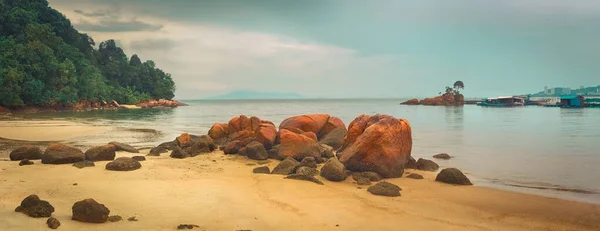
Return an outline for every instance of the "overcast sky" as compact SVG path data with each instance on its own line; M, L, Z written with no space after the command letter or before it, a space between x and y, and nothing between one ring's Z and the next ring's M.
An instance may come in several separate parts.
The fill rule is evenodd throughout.
M172 74L177 86L176 99L197 99L241 89L261 91L296 92L308 97L421 97L434 95L456 80L465 81L465 96L491 96L538 92L545 86L595 86L600 84L600 1L596 0L375 0L304 0L300 1L272 0L206 0L49 0L50 4L69 18L77 29L91 35L97 43L109 39L116 39L130 57L135 52L143 59L155 60L158 67Z

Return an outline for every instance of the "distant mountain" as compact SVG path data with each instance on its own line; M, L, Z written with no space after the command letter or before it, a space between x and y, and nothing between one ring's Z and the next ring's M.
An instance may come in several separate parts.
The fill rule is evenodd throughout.
M261 92L249 90L236 90L238 91L233 91L225 94L213 97L209 97L206 99L297 99L304 98L302 95L295 93L269 92Z

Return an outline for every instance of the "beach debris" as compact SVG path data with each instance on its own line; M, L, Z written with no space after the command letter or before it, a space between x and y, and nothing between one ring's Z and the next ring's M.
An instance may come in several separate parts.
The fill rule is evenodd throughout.
M177 226L177 228L178 230L189 229L199 228L201 226L190 224L181 224Z
M53 217L51 217L47 219L46 224L47 224L49 228L53 229L57 229L61 224L59 220Z
M404 119L382 114L371 115L362 115L355 118L349 127L342 146L337 152L340 162L344 164L349 170L357 172L372 171L376 172L385 178L398 177L402 176L405 165L411 153L412 145L412 138L411 127L408 121Z
M253 169L253 173L260 174L270 174L270 170L268 166L260 166L262 167L258 167Z
M41 158L43 164L66 164L79 162L85 160L85 156L83 152L79 149L62 144L58 143L51 143L47 148Z
M292 174L287 176L286 175L285 179L290 179L299 180L310 181L316 183L320 185L321 185L325 184L318 179L311 175L299 174Z
M317 163L315 157L309 156L307 157L306 157L300 162L300 166L303 166L311 168L315 168L317 167Z
M417 161L411 156L409 156L405 165L405 169L417 169Z
M23 146L12 151L9 155L11 161L24 160L24 159L33 160L41 159L43 153L42 152L40 148L36 146Z
M102 204L101 204L90 198L91 199L85 199L81 201L76 202L72 207L72 220L89 223L103 223L107 221L110 210Z
M455 168L446 168L441 171L437 176L435 180L436 181L450 184L461 185L472 185L471 181L459 170Z
M272 174L288 175L294 173L296 168L301 164L293 158L292 157L288 157L282 161L273 169Z
M357 181L364 178L368 179L370 181L376 182L381 180L382 178L378 173L369 171L365 171L367 172L356 172L352 174L352 178Z
M401 195L400 193L401 189L400 187L394 184L387 182L383 181L371 186L367 189L367 191L375 195L385 196L392 197L397 197Z
M312 176L314 176L319 175L319 171L315 168L308 167L304 166L301 166L297 168L295 172L297 174Z
M168 152L168 150L164 147L159 146L155 147L151 149L150 150L148 156L160 156L160 154Z
M264 160L268 159L268 154L263 144L259 142L255 141L254 141L250 143L245 147L246 151L246 154L248 158L256 160Z
M319 140L319 143L332 147L332 149L336 150L340 148L343 144L344 138L347 132L346 127L343 128L339 127L341 128L336 128L330 131L329 133Z
M128 221L132 222L136 222L139 220L134 216L131 217L130 218L129 216Z
M417 169L419 170L426 171L430 171L434 172L438 170L439 169L439 165L434 162L433 161L421 158L419 158L416 164L417 164Z
M344 165L336 158L330 158L324 165L321 169L321 171L320 175L326 179L330 181L343 181L347 178L346 169Z
M439 154L433 155L433 158L440 159L442 159L447 160L452 158L449 154L445 153L441 153Z
M272 159L281 160L281 161L285 159L286 158L285 156L280 154L279 149L279 145L275 145L269 150L267 150L268 156L268 158Z
M144 161L147 159L143 156L134 156L130 158L137 161Z
M99 146L88 149L85 153L86 159L92 161L107 161L114 160L116 155L116 150L117 150L116 146L109 144L107 145Z
M171 152L170 157L173 158L181 159L186 158L191 156L184 150L180 147L175 147L175 149Z
M123 220L123 218L121 216L117 215L112 215L114 216L109 216L107 220L111 222L118 222Z
M35 163L27 159L23 159L19 162L19 166L29 165L33 165Z
M95 165L96 164L92 161L88 160L83 160L85 161L81 161L73 164L72 166L76 167L80 169L87 167L94 167Z
M241 148L245 147L244 146L242 142L243 141L237 140L232 142L231 142L225 147L224 152L226 154L237 154Z
M417 179L423 179L425 178L421 175L416 173L414 173L407 175L406 178Z
M122 143L114 141L108 143L116 147L116 151L123 151L133 153L139 153L139 150L138 150L131 146L127 144Z
M34 218L46 217L50 217L53 212L55 211L53 206L47 201L41 200L37 195L33 194L24 199L21 203L15 210L15 212L19 212L27 215Z
M119 171L130 171L138 169L142 167L142 166L138 161L128 157L120 157L110 162L105 166L106 170Z

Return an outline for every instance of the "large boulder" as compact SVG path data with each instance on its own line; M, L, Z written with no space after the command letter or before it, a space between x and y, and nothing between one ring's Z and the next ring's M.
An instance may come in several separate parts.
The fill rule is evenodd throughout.
M424 171L436 171L439 169L439 165L434 162L433 161L421 158L420 157L416 163L416 169Z
M274 125L266 123L267 124L262 124L257 128L255 132L256 136L254 140L261 143L267 149L271 149L275 143L275 142L277 135L277 131Z
M209 136L217 142L217 143L222 144L227 140L228 134L228 124L224 123L215 123L210 129L208 133Z
M336 150L340 148L343 144L345 135L346 135L347 131L345 128L337 128L332 130L326 135L321 139L318 141L321 143L329 146Z
M435 180L436 181L450 184L461 185L472 185L471 181L459 170L455 168L447 168L440 171Z
M264 160L268 159L268 154L264 147L262 143L255 141L252 142L246 146L246 151L245 151L248 158L256 160Z
M344 165L336 158L330 158L324 165L321 169L321 171L320 175L326 179L332 181L343 181L347 178L346 169Z
M15 210L15 212L19 212L35 218L46 217L50 217L54 211L54 207L48 202L40 199L37 195L30 195L24 199L21 203Z
M191 142L188 147L185 147L185 151L192 156L195 156L204 153L209 153L215 150L217 147L212 138L206 135L201 135L203 136L192 136Z
M114 160L114 159L116 155L116 147L113 145L108 144L108 145L99 146L97 147L93 147L89 149L85 152L86 159L92 161L107 161Z
M35 146L23 146L12 151L9 156L11 161L16 161L26 159L30 160L34 160L41 159L42 155L42 152L40 148Z
M279 130L285 129L300 134L306 132L313 132L319 139L322 138L328 134L333 130L339 128L345 129L345 125L342 120L336 117L325 114L310 114L304 115L296 116L288 118L280 123Z
M41 158L43 164L66 164L79 162L85 160L85 156L83 152L79 149L62 144L58 143L51 143L47 148Z
M237 140L232 142L231 142L227 145L223 151L224 151L224 154L237 154L241 148L242 148L245 146L242 141Z
M302 153L309 147L318 145L316 141L308 136L302 134L298 134L288 130L284 129L280 131L280 136L279 153L284 156L289 157L293 157L300 160L306 157L306 152ZM314 157L320 156L320 153L314 152Z
M76 202L72 207L72 220L83 222L92 223L103 223L107 221L110 210L102 204L98 203L93 199L87 199L80 201Z
M116 151L123 151L133 153L139 153L139 150L136 149L130 145L114 141L108 143L111 144L115 146L116 147Z
M382 176L387 178L392 177L401 177L403 173L408 158L410 157L412 148L412 139L411 128L407 120L403 119L398 119L388 115L377 114L373 116L366 115L362 115L356 118L349 126L348 132L344 139L344 143L337 153L341 162L350 170L359 172L368 171L376 172Z
M110 162L105 166L106 170L119 171L130 171L135 170L141 168L141 164L138 161L128 157L120 157L115 160Z
M292 157L288 157L285 159L276 166L271 173L272 174L288 175L294 173L296 169L296 168L301 164L293 158Z

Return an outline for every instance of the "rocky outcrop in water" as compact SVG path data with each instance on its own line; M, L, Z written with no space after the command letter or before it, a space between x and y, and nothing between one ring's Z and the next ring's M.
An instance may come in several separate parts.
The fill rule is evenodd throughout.
M142 101L136 105L142 108L170 108L182 106L188 106L187 104L174 100L158 99L160 100L152 100Z
M412 146L412 136L410 124L404 119L400 119L387 115L378 114L373 116L365 115L360 116L350 123L347 135L345 137L343 146L339 149L337 154L340 160L349 170L357 172L372 171L377 173L386 178L402 176L407 162L411 154Z

